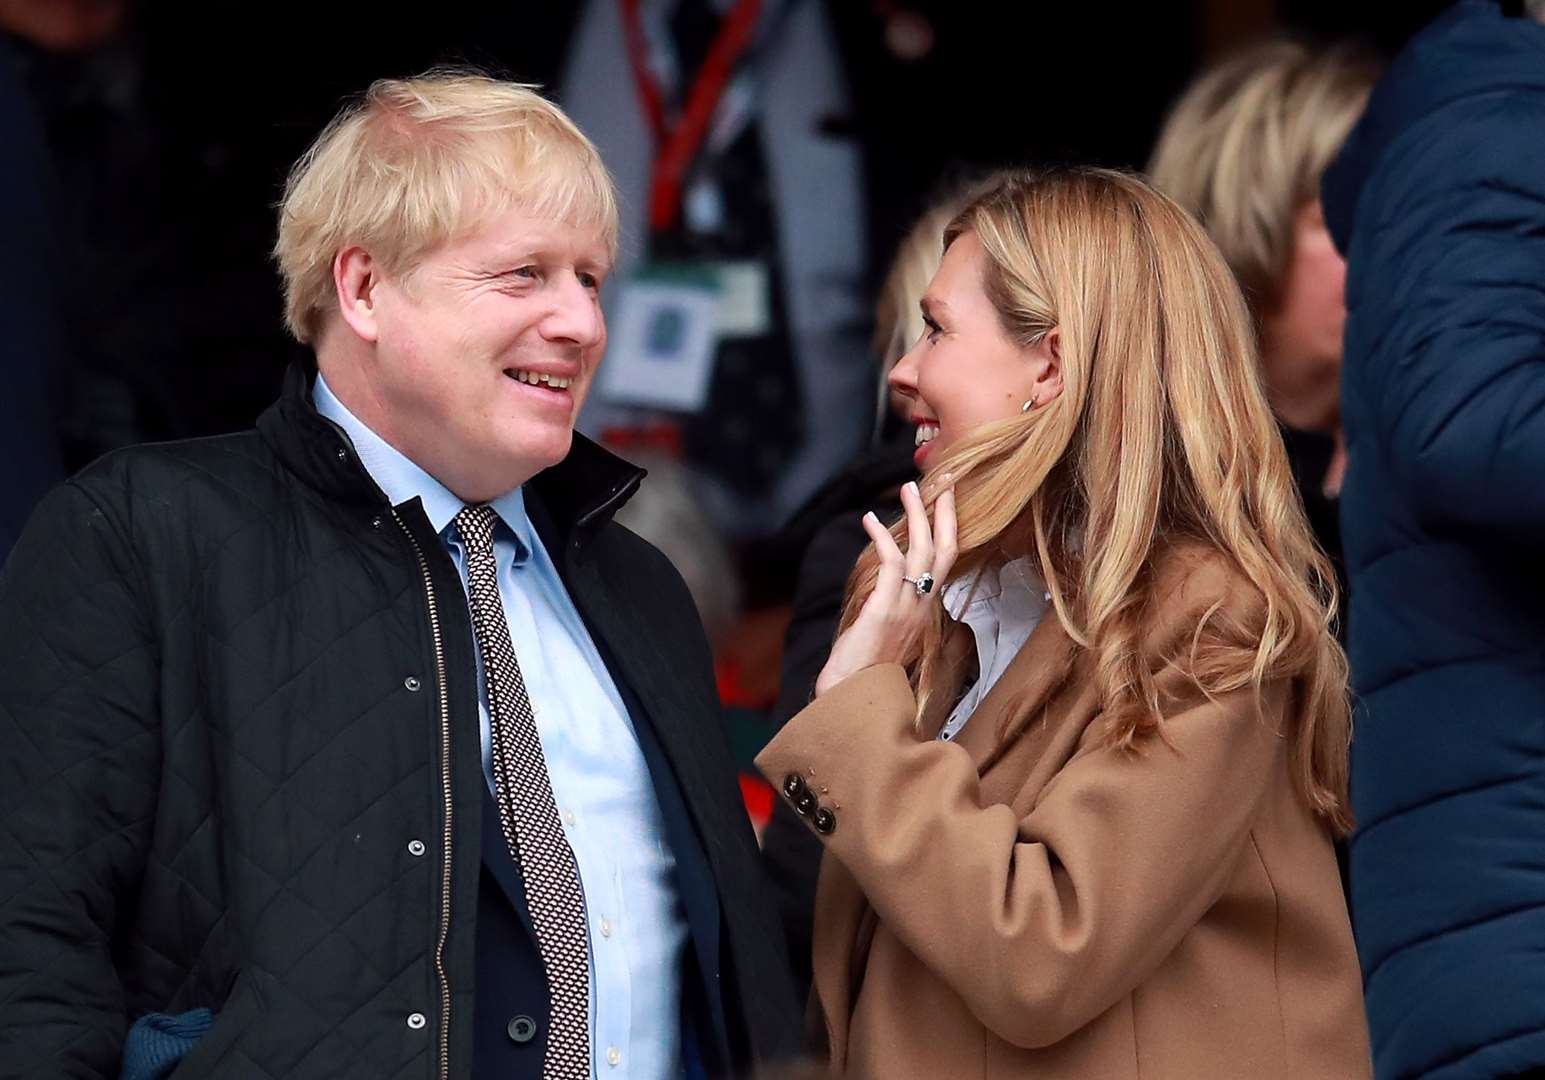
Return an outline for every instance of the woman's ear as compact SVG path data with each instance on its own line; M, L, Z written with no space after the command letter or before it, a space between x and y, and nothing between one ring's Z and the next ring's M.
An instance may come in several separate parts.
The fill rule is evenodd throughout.
M1040 406L1045 406L1063 393L1063 371L1060 336L1060 328L1053 328L1044 335L1039 342L1030 349L1031 357L1035 372L1033 394Z

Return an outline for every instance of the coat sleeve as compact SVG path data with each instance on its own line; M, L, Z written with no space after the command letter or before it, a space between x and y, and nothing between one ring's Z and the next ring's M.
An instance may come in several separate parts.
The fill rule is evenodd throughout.
M859 883L881 920L931 970L955 990L987 1028L1011 1044L1028 1048L1050 1046L1088 1023L1139 986L1215 902L1249 845L1249 831L1285 746L1263 719L1248 691L1209 699L1183 688L1178 675L1160 682L1175 708L1166 712L1167 743L1150 739L1138 756L1101 748L1091 736L1022 817L1006 804L984 804L974 763L960 745L918 738L912 727L914 698L902 667L884 664L861 671L826 693L786 726L757 762L772 781L814 768L837 823L825 843ZM1265 716L1279 715L1285 688L1268 687Z
M1545 242L1545 156L1537 133L1545 129L1545 94L1536 91L1465 102L1423 119L1385 154L1362 200L1362 216L1352 242L1349 284L1348 393L1370 392L1380 446L1404 502L1434 531L1490 531L1531 543L1545 542L1545 499L1542 495L1541 463L1545 461Z
M35 513L0 575L0 790L0 1077L117 1077L127 1021L123 987L112 960L122 914L134 901L147 851L159 780L157 651L126 537L97 502L72 483L51 492Z

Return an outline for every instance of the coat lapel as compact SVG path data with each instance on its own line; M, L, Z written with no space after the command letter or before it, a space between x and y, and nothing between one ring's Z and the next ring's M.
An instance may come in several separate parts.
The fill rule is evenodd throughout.
M1044 706L1065 681L1075 658L1076 646L1066 633L1053 610L1048 610L1002 675L985 695L956 741L969 752L979 774L985 775L1009 747L1022 738L1041 739L1045 737Z

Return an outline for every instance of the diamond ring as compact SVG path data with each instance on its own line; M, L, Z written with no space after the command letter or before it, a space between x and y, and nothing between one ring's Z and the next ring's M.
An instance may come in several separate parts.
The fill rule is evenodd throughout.
M928 595L932 590L936 580L931 573L925 572L915 578L903 576L902 580L913 585L917 595L921 597Z

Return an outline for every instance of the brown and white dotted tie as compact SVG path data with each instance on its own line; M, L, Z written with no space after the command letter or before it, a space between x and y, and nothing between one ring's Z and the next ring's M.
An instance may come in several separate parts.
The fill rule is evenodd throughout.
M591 1077L589 1025L589 949L582 889L573 853L561 826L529 696L514 651L499 590L492 538L498 514L488 505L465 507L454 519L466 550L467 575L475 635L484 666L491 731L491 749L498 814L505 840L521 872L526 897L548 983L550 1015L542 1075L549 1080L587 1080Z

